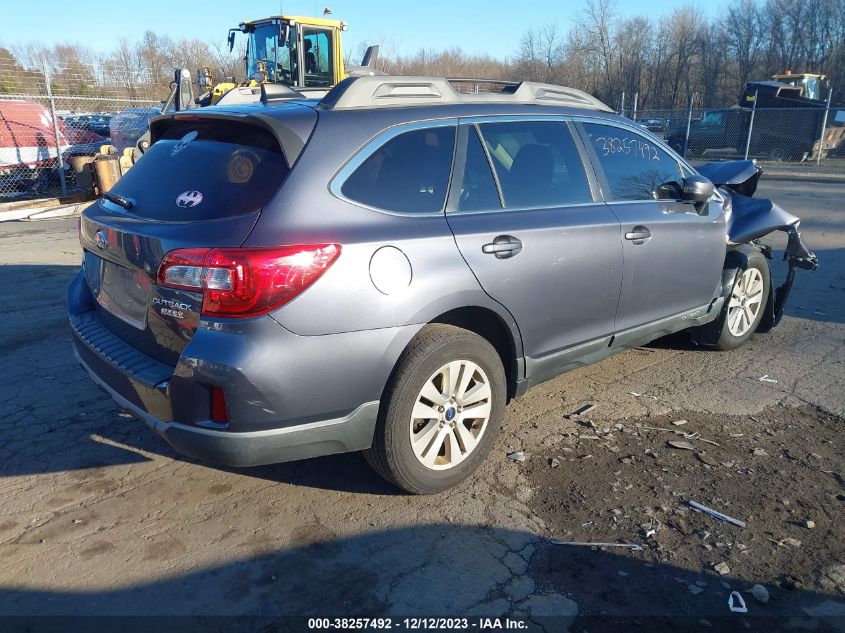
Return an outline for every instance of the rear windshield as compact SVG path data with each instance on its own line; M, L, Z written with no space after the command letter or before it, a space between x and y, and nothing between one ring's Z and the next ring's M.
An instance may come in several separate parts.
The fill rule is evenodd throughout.
M252 213L265 205L278 188L289 169L278 143L271 133L262 127L227 121L193 121L173 125L145 153L138 161L118 182L112 191L133 201L134 205L130 213L150 219L170 221L192 221L221 218Z

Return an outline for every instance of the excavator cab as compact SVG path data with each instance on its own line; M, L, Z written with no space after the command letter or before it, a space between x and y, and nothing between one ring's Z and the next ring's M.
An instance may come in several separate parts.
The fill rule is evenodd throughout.
M346 22L317 18L278 16L240 24L239 30L247 36L247 46L245 60L245 77L247 82L283 84L298 90L327 90L345 77L341 38L341 32L347 29Z
M801 96L808 99L823 100L823 88L829 91L829 86L825 75L812 73L793 73L788 69L785 74L777 74L772 76L773 80L779 82L788 84L794 87L802 89Z
M227 40L231 52L240 37L245 37L244 78L230 78L215 84L209 67L200 68L197 74L197 83L202 94L194 100L191 72L187 69L176 69L170 96L163 104L162 113L177 112L197 107L257 102L261 100L278 100L307 97L320 98L350 74L358 76L384 74L376 69L379 46L375 45L369 47L360 66L345 67L341 35L347 28L347 22L322 18L279 15L252 21L245 21L229 31ZM134 147L124 148L121 155L114 146L103 146L98 156L102 163L96 177L99 192L106 191L149 148L150 138L148 130L137 139Z
M341 33L347 30L347 22L329 19L295 16L274 16L257 20L241 22L238 27L229 30L228 43L231 52L240 37L245 37L244 77L241 83L232 78L214 85L208 68L201 68L198 75L199 86L206 92L197 100L200 106L258 101L261 84L281 85L311 97L321 97L347 76L344 60ZM354 74L374 74L378 51L378 46L371 46L361 66L348 69Z

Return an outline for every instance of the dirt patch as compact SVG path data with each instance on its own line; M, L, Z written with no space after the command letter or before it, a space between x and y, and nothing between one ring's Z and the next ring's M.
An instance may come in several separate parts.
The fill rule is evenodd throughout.
M798 408L771 407L754 416L731 416L688 413L606 422L589 412L571 417L559 443L526 461L524 473L534 491L532 507L546 522L551 538L569 541L640 543L644 551L558 546L544 547L532 564L535 577L555 586L579 586L577 599L582 614L690 613L699 616L708 603L717 615L727 615L727 598L731 590L748 590L755 582L767 586L772 600L764 606L745 593L750 610L765 615L806 615L800 610L826 596L841 601L845 595L845 460L844 419L810 407ZM688 501L695 501L746 523L745 529L722 522L689 508Z

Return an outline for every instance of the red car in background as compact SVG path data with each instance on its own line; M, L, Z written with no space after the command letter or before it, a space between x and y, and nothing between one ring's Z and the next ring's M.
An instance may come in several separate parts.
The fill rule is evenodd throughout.
M39 103L22 100L0 100L0 196L4 197L32 191L44 193L57 181L58 156L60 151L65 163L73 155L94 155L107 139L89 130L68 129L60 118L56 127L47 107Z

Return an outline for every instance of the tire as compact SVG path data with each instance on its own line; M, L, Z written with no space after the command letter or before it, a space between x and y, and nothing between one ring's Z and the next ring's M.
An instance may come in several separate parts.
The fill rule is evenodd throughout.
M747 267L738 273L730 294L723 307L718 321L722 327L715 348L723 351L735 349L744 344L755 332L762 319L771 289L770 273L767 260L761 253L755 253L748 258Z
M425 326L402 353L386 387L371 448L364 452L365 458L374 470L391 483L412 494L432 494L451 488L472 474L487 456L500 430L506 401L507 385L501 360L496 350L488 341L474 333L454 326L436 324ZM452 402L441 394L451 374L458 387L453 390L458 397ZM483 414L489 412L486 418L469 416L468 411Z

